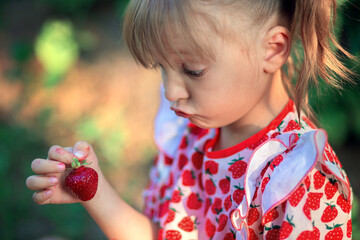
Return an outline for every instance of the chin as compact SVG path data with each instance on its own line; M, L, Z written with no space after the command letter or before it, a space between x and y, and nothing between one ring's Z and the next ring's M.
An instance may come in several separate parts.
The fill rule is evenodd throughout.
M197 119L190 119L192 118L189 119L191 123L192 123L198 127L204 129L213 129L221 127L216 125L215 125L208 122L201 121Z

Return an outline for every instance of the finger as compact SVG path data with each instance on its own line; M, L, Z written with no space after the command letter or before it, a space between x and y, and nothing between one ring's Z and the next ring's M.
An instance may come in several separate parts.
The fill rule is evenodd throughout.
M29 177L26 180L26 186L31 190L35 191L49 188L57 184L58 182L58 178L56 177L50 177L34 175Z
M31 166L32 171L37 174L59 173L64 172L66 167L64 163L56 161L49 160L43 159L36 159L32 161Z
M41 205L45 204L50 203L50 198L52 197L53 193L53 191L48 189L47 190L39 191L34 193L32 197L34 202L40 205Z
M65 147L62 149L64 149L68 152L72 154L73 154L73 148L71 147Z
M62 162L66 164L71 164L73 156L73 154L69 152L65 149L57 145L52 145L54 146L50 147L48 154L48 158L51 160L56 160Z
M91 146L88 142L82 141L78 141L74 146L74 150L73 148L74 154L79 160L85 160L89 155L93 153L93 150Z

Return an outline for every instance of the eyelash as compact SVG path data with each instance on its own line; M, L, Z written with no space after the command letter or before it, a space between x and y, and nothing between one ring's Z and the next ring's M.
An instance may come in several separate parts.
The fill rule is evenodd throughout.
M204 75L205 71L204 69L202 70L193 70L187 69L187 68L183 66L183 70L184 74L188 75L190 77L194 78L198 78ZM153 68L155 68L159 67L163 69L164 69L163 65L159 63L155 63L157 64L154 64Z
M203 76L204 72L204 70L190 70L183 67L183 72L187 75L191 77L196 78Z

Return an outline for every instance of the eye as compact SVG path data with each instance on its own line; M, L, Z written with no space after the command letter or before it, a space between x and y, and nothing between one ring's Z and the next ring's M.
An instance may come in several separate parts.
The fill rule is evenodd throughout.
M201 77L204 73L204 69L202 70L192 70L188 69L185 67L183 67L183 72L187 75L191 77L198 78L196 77Z

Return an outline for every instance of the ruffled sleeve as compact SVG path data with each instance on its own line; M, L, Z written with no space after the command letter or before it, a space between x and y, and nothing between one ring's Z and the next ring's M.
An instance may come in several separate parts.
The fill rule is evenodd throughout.
M245 200L231 215L232 226L238 231L239 240L243 237L250 239L295 239L351 239L351 208L352 196L349 182L335 154L327 142L326 132L322 130L312 130L301 135L295 134L284 134L278 138L266 141L255 150L250 160L247 170L245 181Z
M261 199L260 209L262 217L261 222L257 229L263 237L263 239L351 239L351 190L348 180L335 155L328 156L334 154L327 142L327 136L324 130L314 130L306 133L296 140L291 140L291 135L287 147L287 153L282 153L283 158L280 163L273 164L276 158L270 161L268 165L268 169L263 173L261 180L261 187L257 189ZM256 206L255 201L251 206Z
M157 115L155 119L155 135L154 137L157 148L162 152L168 156L174 157L175 153L177 150L182 138L184 132L189 122L187 119L181 118L179 117L170 109L171 105L169 101L164 97L164 89L165 88L161 87L161 97L160 106Z

